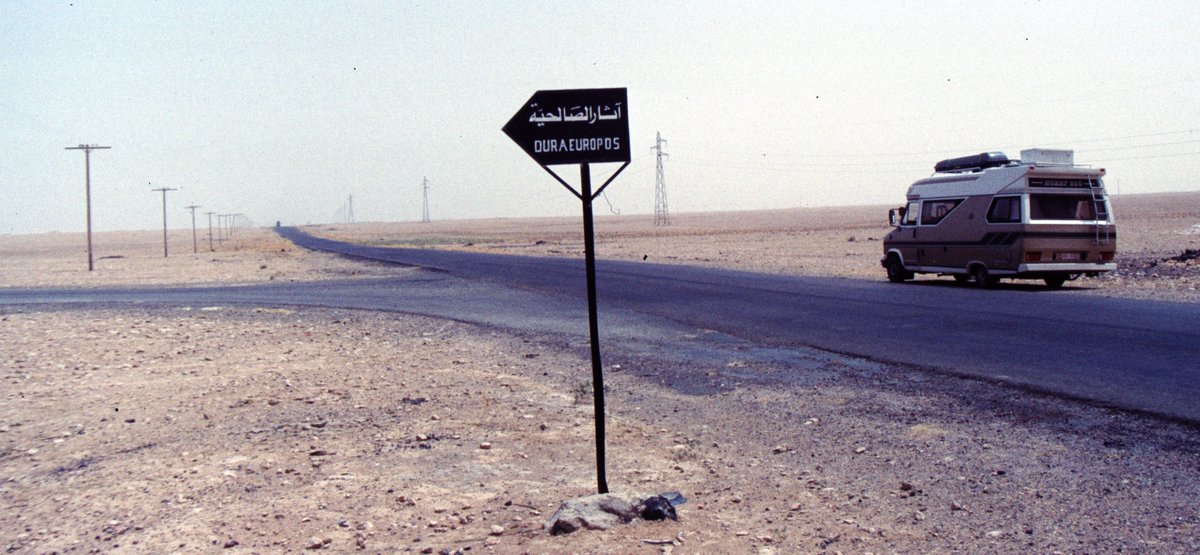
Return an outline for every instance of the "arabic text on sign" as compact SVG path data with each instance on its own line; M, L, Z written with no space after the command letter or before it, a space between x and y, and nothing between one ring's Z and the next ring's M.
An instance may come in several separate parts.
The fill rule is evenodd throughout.
M620 120L621 116L621 103L616 103L612 105L582 106L574 106L567 108L544 109L538 108L538 104L534 103L529 106L535 109L528 120L540 127L548 123L574 122L578 123L583 122L591 124L600 121Z

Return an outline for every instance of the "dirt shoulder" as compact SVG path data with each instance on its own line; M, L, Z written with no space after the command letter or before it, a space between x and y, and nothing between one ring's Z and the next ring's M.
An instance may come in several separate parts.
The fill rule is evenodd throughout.
M798 351L784 364L730 356L681 367L652 353L608 353L608 478L613 491L680 491L687 497L678 522L639 523L610 530L549 537L541 526L561 501L595 492L593 435L586 351L551 337L517 337L458 323L369 312L200 307L70 311L10 309L0 317L0 380L4 380L0 418L0 542L9 552L292 552L312 548L339 552L492 553L634 553L1193 552L1200 548L1197 466L1200 454L1196 430L965 380ZM708 377L706 393L688 393L668 376L685 373Z

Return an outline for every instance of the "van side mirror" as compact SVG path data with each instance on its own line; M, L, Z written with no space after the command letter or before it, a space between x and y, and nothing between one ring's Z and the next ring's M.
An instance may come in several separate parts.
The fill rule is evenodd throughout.
M894 227L899 227L899 216L897 212L897 209L893 208L894 209L889 209L888 216L890 225Z

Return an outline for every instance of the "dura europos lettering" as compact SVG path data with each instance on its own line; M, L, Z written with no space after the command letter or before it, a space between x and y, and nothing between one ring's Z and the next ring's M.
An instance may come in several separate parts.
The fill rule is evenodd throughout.
M613 151L620 151L620 137L605 137L601 138L552 139L537 140L533 141L534 153L576 152Z

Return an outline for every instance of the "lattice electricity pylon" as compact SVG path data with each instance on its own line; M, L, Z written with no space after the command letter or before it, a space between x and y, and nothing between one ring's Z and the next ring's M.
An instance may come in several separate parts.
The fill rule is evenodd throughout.
M664 226L669 225L669 213L665 182L663 162L663 157L668 155L663 152L663 144L668 142L661 138L661 133L656 131L656 145L650 149L657 151L656 160L655 213L655 220L654 222L656 226Z
M426 223L430 222L429 204L428 199L429 186L427 177L423 179L423 186L422 184L423 194L422 223Z

